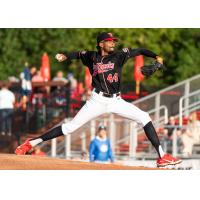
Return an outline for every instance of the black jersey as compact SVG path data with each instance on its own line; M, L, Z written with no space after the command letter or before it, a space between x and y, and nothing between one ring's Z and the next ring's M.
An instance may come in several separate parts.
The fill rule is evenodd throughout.
M130 58L135 56L142 55L149 57L156 58L157 55L151 51L141 48L136 49L124 48L124 49L117 51L105 56L101 56L98 52L94 51L86 51L74 52L70 53L67 55L69 59L81 59L84 65L88 67L90 72L92 76L92 86L98 90L99 91L110 94L114 94L120 92L121 81L122 73L122 68L126 61Z

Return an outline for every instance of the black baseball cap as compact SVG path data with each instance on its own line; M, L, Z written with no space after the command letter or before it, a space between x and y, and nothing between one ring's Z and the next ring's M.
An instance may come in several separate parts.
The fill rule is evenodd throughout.
M112 35L112 33L103 32L101 33L97 36L97 44L98 44L102 41L110 41L115 40L113 41L118 41L118 39Z
M98 131L102 130L106 130L106 126L101 124L100 126L99 124Z

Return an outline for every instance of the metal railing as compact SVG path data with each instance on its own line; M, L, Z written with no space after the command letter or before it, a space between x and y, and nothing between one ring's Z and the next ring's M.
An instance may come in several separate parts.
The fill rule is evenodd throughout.
M197 75L192 77L186 80L166 88L154 93L142 98L135 101L132 103L143 110L147 111L152 109L156 109L157 111L161 104L162 105L166 105L168 109L169 113L169 115L175 115L179 113L178 107L179 101L179 99L183 96L189 95L190 93L195 91L199 89L200 81L200 74ZM159 118L159 114L155 112L155 120ZM187 108L188 102L186 100L185 105Z
M200 108L200 94L200 90L196 90L198 91L195 91L191 93L180 98L179 103L179 125L182 126L183 122L183 114L184 112L187 117L190 114L188 113L196 110ZM189 103L189 99L192 97L196 97L195 96L199 97L199 99L196 99L198 100L192 103ZM187 102L185 106L183 105L184 99L186 103Z

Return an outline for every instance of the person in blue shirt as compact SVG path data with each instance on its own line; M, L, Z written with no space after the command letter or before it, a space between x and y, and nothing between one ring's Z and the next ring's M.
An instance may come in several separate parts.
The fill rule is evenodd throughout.
M36 67L31 67L31 69L29 65L26 61L25 66L25 67L23 71L20 75L21 81L21 89L22 97L21 101L22 105L22 109L25 111L27 107L27 103L32 92L32 81L31 83L32 78L36 73L37 70Z
M89 149L89 156L90 162L114 162L113 154L112 151L110 141L107 137L107 133L106 128L104 125L100 125L98 129L97 136L91 141Z

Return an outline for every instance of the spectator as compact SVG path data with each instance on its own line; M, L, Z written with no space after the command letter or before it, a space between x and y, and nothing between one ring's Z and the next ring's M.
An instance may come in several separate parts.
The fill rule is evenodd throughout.
M55 99L56 105L61 106L65 106L66 104L66 96L65 89L66 89L65 87L57 86L55 91L54 92ZM62 82L66 84L69 82L64 76L64 75L63 71L58 71L56 75L57 76L53 78L53 81L60 82ZM57 116L59 113L60 112L55 112L55 116ZM62 107L61 110L63 109Z
M196 112L193 112L189 117L188 125L186 130L183 134L182 136L183 148L183 155L186 156L190 156L192 155L193 145L196 144L200 144L200 122L198 121Z
M60 81L66 83L68 83L68 81L65 77L64 79L64 75L62 71L58 71L56 75L57 76L53 78L53 81Z
M20 75L21 80L22 96L21 102L22 104L22 109L25 110L26 110L26 105L28 101L28 97L29 97L32 91L32 87L31 80L34 75L36 72L36 67L32 67L30 70L28 64L26 61L24 70Z
M175 128L176 124L175 117L173 116L171 116L168 121L168 122L164 127L163 133L163 137L162 141L164 150L165 151L169 153L173 152L172 151L173 135L174 132L176 127ZM181 130L177 129L175 133L176 135L177 133L177 146L180 147L181 145L181 140L180 136L181 134Z
M69 73L67 76L67 78L70 83L70 87L72 91L72 92L76 90L78 85L77 81L74 77L73 73Z
M41 74L41 71L39 70L37 70L36 74L33 76L31 82L33 83L37 82L35 83L43 83L45 81ZM46 88L43 86L37 86L33 88L33 93L42 93L40 94L46 93ZM43 95L42 96L43 98Z
M79 93L78 82L74 77L73 73L68 73L67 78L70 84L70 96L71 100L75 101L77 103L75 104L80 104L81 102L81 95Z
M102 125L100 125L98 129L97 135L94 140L91 141L89 149L89 156L90 162L110 162L108 161L114 162L114 160L110 143L109 139L107 139L107 134L106 127Z
M6 85L7 84L3 84L2 87L2 89L0 91L0 112L1 130L1 134L3 135L8 134L6 135L11 136L12 122L12 117L14 108L15 98L14 93L10 91Z
M31 80L33 82L44 82L44 78L42 77L41 72L40 70L37 70L35 74L35 76L34 74Z

